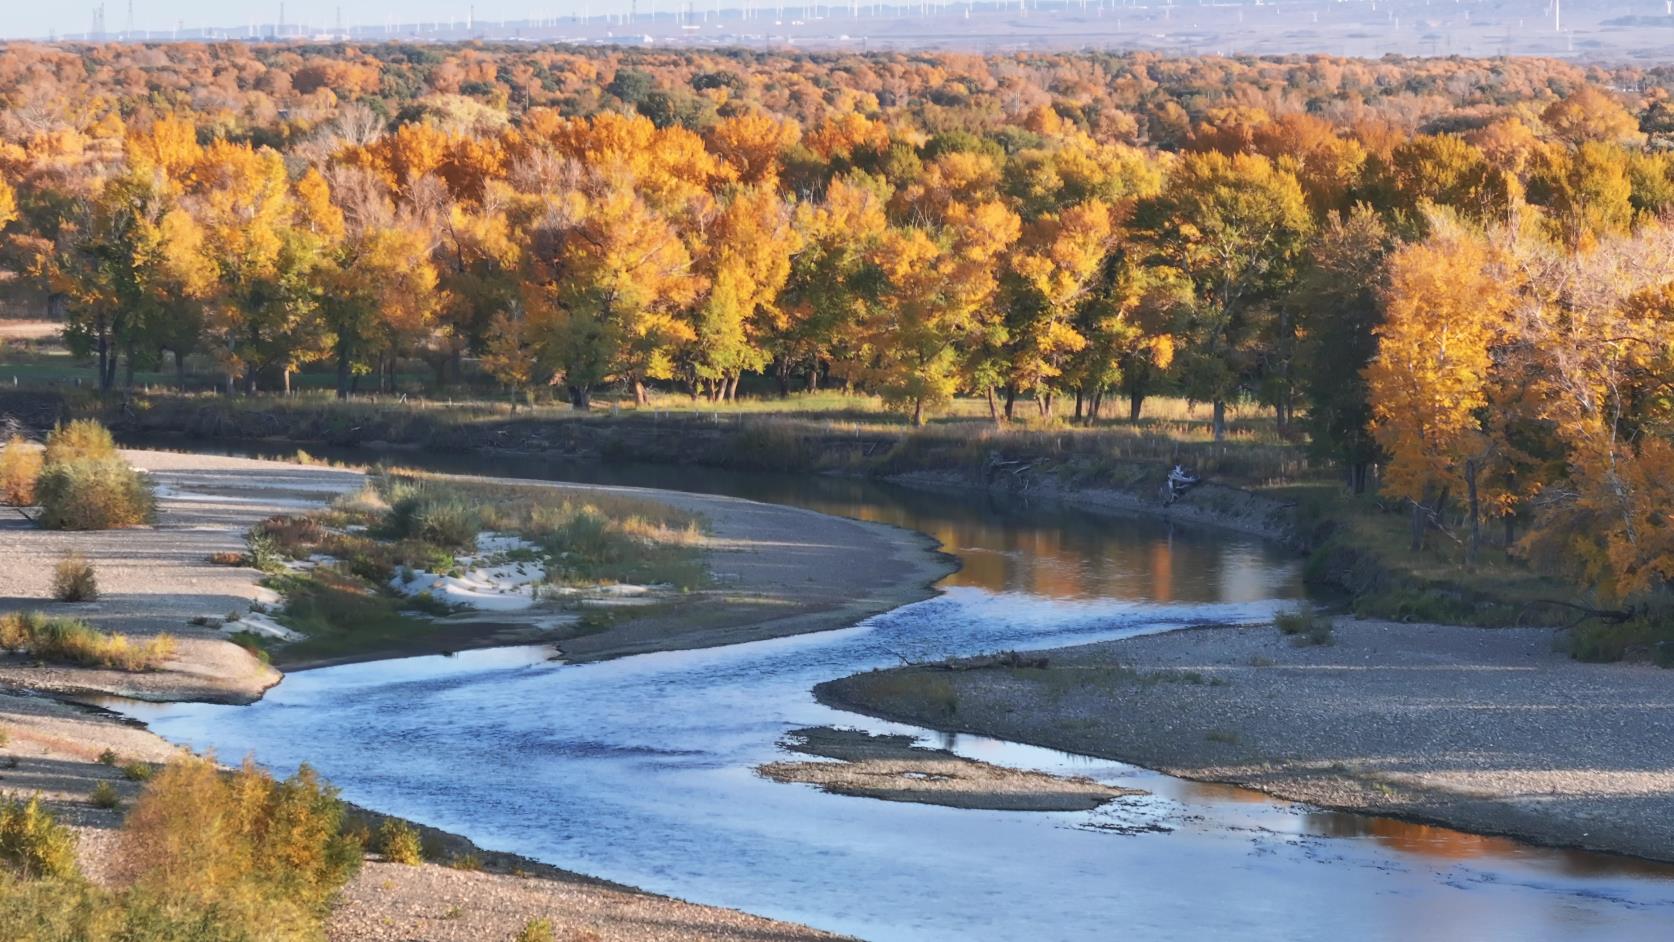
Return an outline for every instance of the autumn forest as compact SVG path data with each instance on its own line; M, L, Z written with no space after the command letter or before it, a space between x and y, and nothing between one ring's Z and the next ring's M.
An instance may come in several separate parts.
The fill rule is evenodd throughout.
M111 46L62 48L16 44L0 52L0 202L8 296L62 318L71 348L95 359L98 389L121 389L137 370L207 362L228 395L287 389L295 370L333 370L339 396L386 375L398 360L425 360L444 378L468 358L517 398L560 396L582 409L607 384L643 401L654 386L720 402L736 395L741 376L767 376L782 390L834 387L871 392L920 424L961 396L984 400L992 420L1143 418L1147 396L1165 389L1211 407L1218 438L1228 403L1260 403L1359 492L1369 480L1421 519L1450 507L1464 512L1473 553L1488 528L1616 600L1658 595L1674 571L1674 398L1674 235L1664 221L1674 205L1674 75L1531 60L1170 59L1147 55L804 55L480 47Z

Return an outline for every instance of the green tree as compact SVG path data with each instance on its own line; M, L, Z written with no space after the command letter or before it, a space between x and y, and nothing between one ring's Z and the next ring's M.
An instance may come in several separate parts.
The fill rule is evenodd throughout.
M1301 189L1292 173L1280 170L1266 157L1212 153L1187 155L1176 165L1160 195L1139 204L1133 235L1147 265L1170 269L1191 286L1192 299L1181 334L1182 344L1176 355L1188 392L1196 399L1212 402L1214 435L1218 441L1226 435L1225 406L1247 385L1259 363L1257 345L1269 334L1274 317L1272 303L1289 287L1312 229L1312 219Z

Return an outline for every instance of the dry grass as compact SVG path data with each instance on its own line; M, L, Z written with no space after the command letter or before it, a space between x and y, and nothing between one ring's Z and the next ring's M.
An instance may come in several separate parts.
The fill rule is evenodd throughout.
M164 633L139 642L124 635L100 631L78 619L46 616L38 612L0 614L0 649L15 652L26 652L37 659L91 667L136 671L156 670L174 654L176 640Z
M20 437L14 435L0 451L0 502L10 506L26 507L35 505L37 485L43 466L42 452Z
M62 602L85 602L98 600L99 592L94 566L85 557L73 552L65 555L55 566L51 590L53 598Z

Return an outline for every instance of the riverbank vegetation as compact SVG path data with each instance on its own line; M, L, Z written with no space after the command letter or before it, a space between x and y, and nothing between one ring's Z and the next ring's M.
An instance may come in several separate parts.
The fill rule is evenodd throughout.
M1310 485L1331 476L1382 534L1405 527L1406 549L1382 556L1408 592L1440 558L1481 573L1507 553L1562 582L1553 602L1669 640L1674 549L1665 520L1674 420L1661 393L1673 368L1662 338L1673 315L1674 108L1665 76L1637 68L1587 70L1546 60L1163 60L1144 55L917 56L402 47L294 49L260 46L152 50L142 69L125 46L0 52L0 93L34 94L42 84L99 104L33 121L0 120L0 203L12 295L44 304L101 391L161 380L246 393L301 385L535 402L560 397L580 411L613 392L642 416L669 394L713 410L751 393L830 388L873 397L900 419L867 442L873 419L830 408L823 438L769 420L742 428L732 460L798 469L838 459L830 440L851 433L848 462L889 470L952 461L1034 469L1043 451L1073 454L1053 475L1133 485L1178 462L1242 486ZM411 415L408 435L447 440L477 406ZM1145 423L1163 395L1203 404L1202 424ZM355 413L317 411L325 440L366 441ZM178 89L215 73L215 104L121 76L167 76ZM48 377L52 352L31 344L17 356L22 371ZM944 432L901 433L970 406L978 416ZM1238 405L1271 413L1239 442ZM974 424L1017 425L1030 413L1035 430L977 433ZM143 425L145 404L124 400L121 416ZM1071 436L1059 424L1122 429ZM1331 518L1339 542L1362 528Z
M175 639L164 633L140 641L119 633L101 631L76 618L46 615L36 611L0 613L0 650L24 654L42 662L133 671L156 670L174 654Z
M195 939L301 942L323 938L323 920L329 904L361 862L360 840L347 829L344 809L332 790L307 769L281 782L250 764L226 774L207 759L185 756L172 760L144 789L126 818L116 841L117 873L109 885L88 880L75 862L74 837L34 800L0 802L0 920L20 942L156 942Z
M394 470L379 470L365 490L339 499L323 512L272 517L249 532L245 562L267 571L266 583L285 598L278 620L304 637L284 646L283 657L293 661L340 657L370 650L409 648L428 640L445 649L446 617L482 605L493 611L509 600L514 608L581 599L610 586L677 594L704 586L708 575L701 551L702 521L696 516L653 501L601 493L573 494L538 485L493 482ZM579 618L577 631L591 623Z

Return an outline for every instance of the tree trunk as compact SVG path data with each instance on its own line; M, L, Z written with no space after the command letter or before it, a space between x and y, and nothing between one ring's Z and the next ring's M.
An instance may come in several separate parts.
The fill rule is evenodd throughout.
M1130 422L1136 423L1141 419L1142 407L1145 396L1142 392L1136 391L1130 391L1129 396L1130 414L1129 416Z
M1477 479L1479 468L1477 458L1468 458L1465 465L1469 521L1469 540L1467 552L1467 566L1475 566L1480 544L1479 505Z
M130 391L134 388L135 364L135 356L132 344L130 342L124 354L124 388Z
M184 355L178 349L171 351L175 367L177 387L180 391L185 391L187 384L187 378Z
M1005 399L1004 414L1006 421L1010 421L1014 419L1014 409L1017 396L1017 391L1015 387L1008 385L1005 389Z
M568 386L572 408L576 410L588 410L590 406L590 387L586 385L578 385L572 384Z
M1001 424L1001 419L995 389L993 386L985 386L985 393L990 419L997 426Z
M780 358L775 365L775 377L781 399L787 399L790 394L790 361L785 358Z
M1355 495L1361 495L1365 493L1367 484L1369 466L1368 462L1356 462L1353 467L1353 473L1352 490Z
M337 346L336 391L336 399L345 400L349 399L352 372L350 343L348 339L340 337Z
M109 365L111 354L108 334L102 329L98 335L97 346L97 377L98 387L101 393L109 391L110 382Z
M820 361L816 357L809 366L806 381L806 391L810 393L818 392L819 385Z
M1516 523L1514 514L1508 513L1503 517L1505 551L1509 557L1516 540Z
M1410 529L1410 552L1419 552L1423 545L1425 509L1421 502L1414 500L1411 506Z
M1075 393L1074 414L1073 421L1078 424L1082 421L1084 413L1084 393L1082 389L1078 388Z
M1090 426L1096 423L1101 417L1102 402L1105 391L1103 387L1096 389L1092 395L1087 423Z
M282 387L284 395L288 397L292 392L292 368L288 365L282 369Z
M1213 437L1215 441L1223 441L1226 436L1226 404L1224 400L1217 399L1212 402L1212 417Z
M912 418L912 422L915 427L921 427L924 425L923 404L922 398L915 398Z
M648 395L646 387L643 381L637 377L633 377L631 381L635 404L640 407L648 406Z
M736 402L737 393L737 389L740 379L740 374L735 371L726 381L726 397L728 402Z

